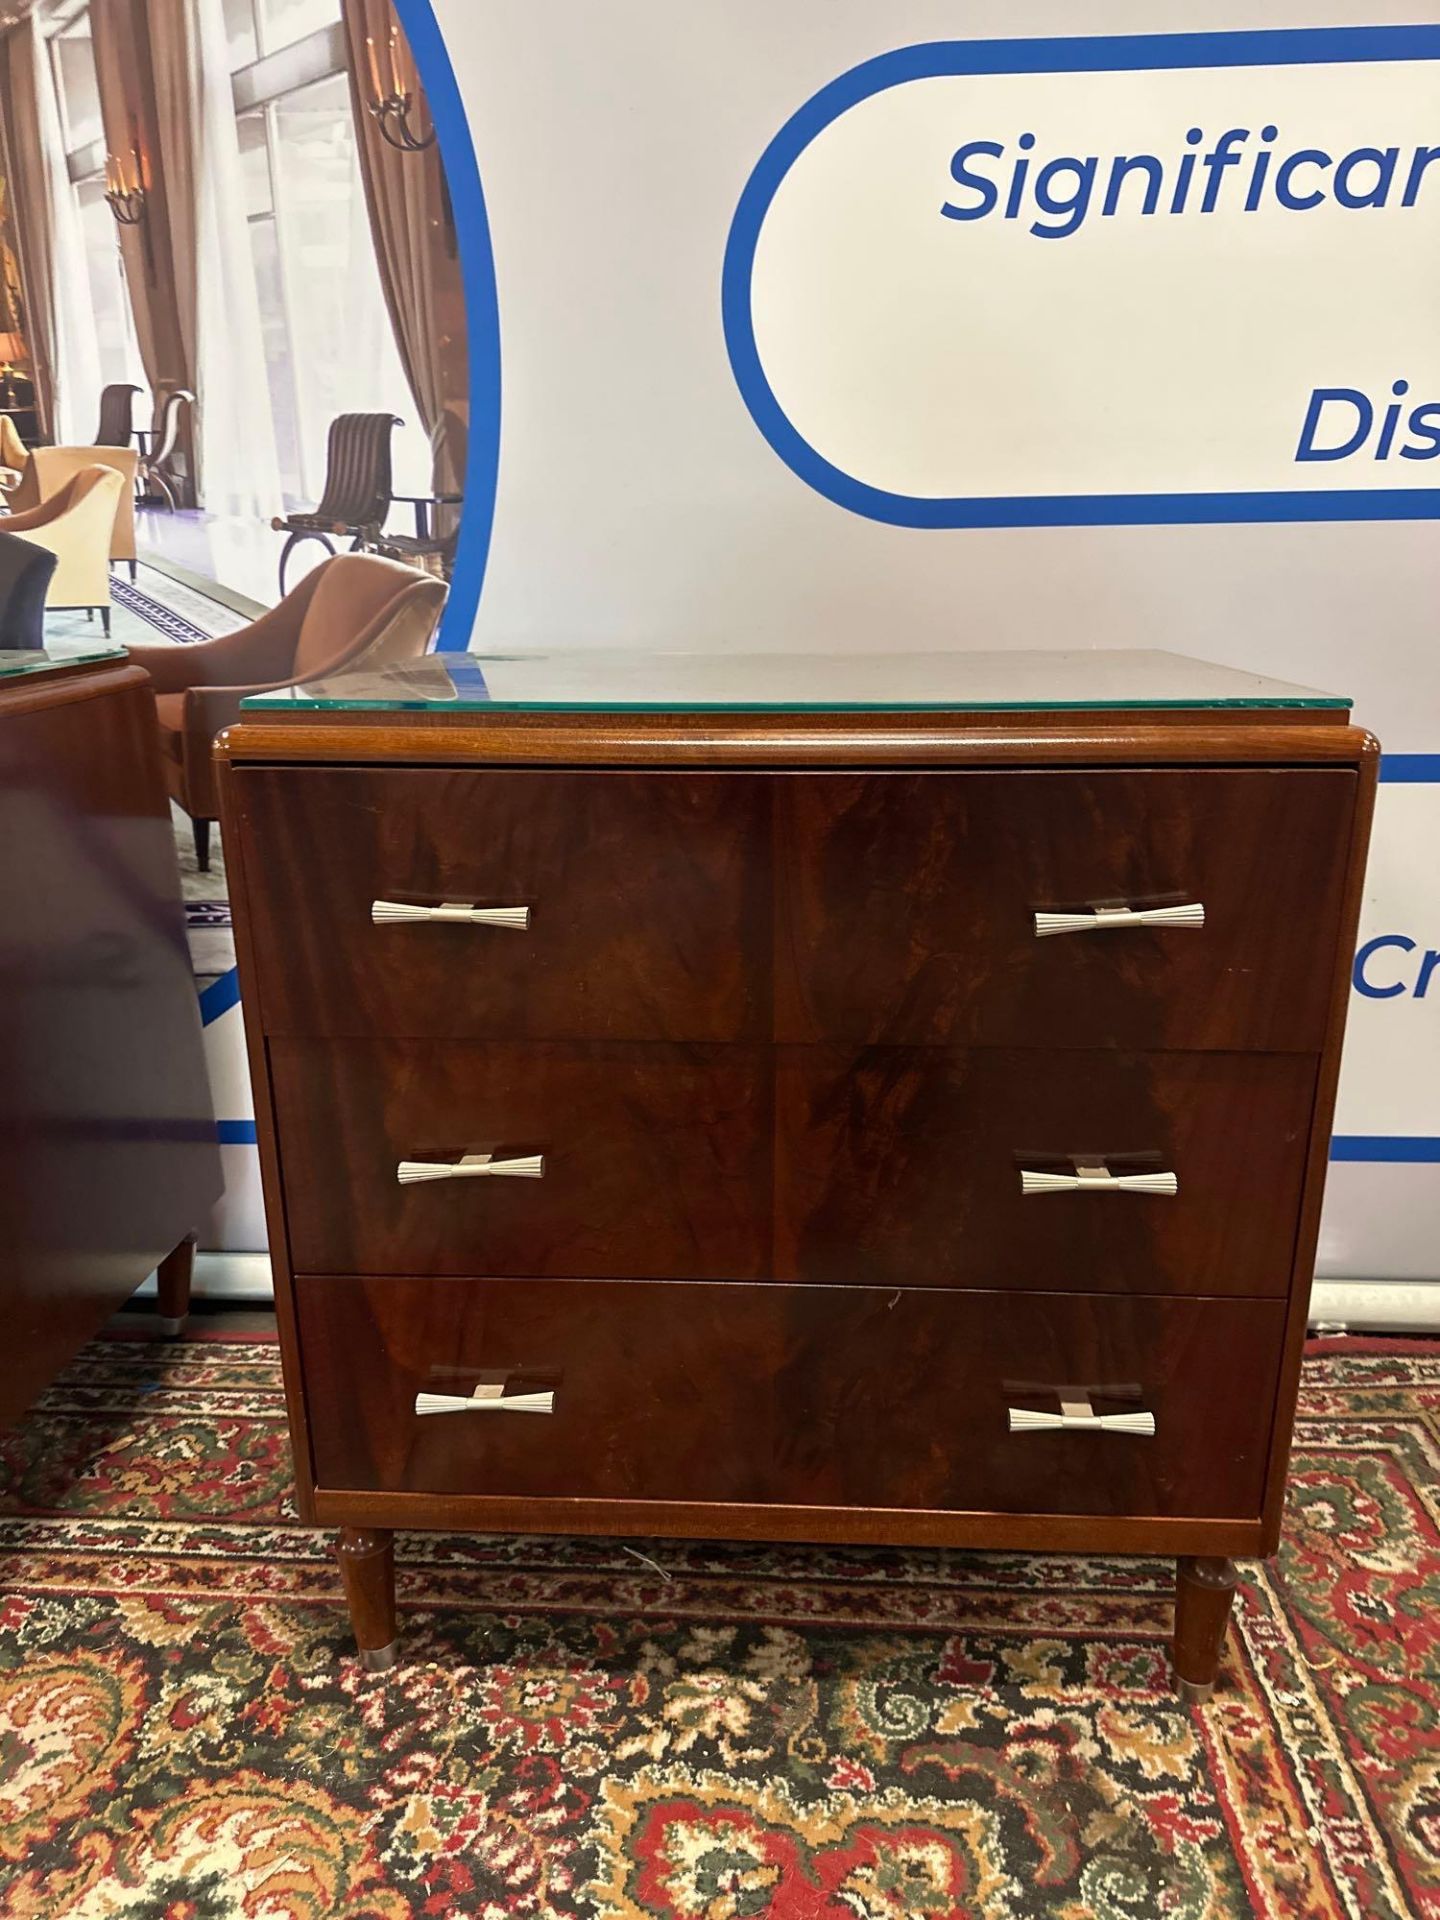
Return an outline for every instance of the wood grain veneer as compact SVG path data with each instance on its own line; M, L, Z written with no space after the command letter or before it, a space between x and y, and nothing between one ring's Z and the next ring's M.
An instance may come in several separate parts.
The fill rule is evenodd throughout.
M302 1513L345 1528L342 1558L362 1646L380 1663L393 1653L389 1530L426 1525L1173 1553L1190 1559L1178 1583L1177 1645L1187 1686L1208 1685L1224 1627L1227 1556L1273 1550L1278 1531L1378 751L1342 714L852 715L339 716L245 722L220 742L221 785ZM1006 1380L1104 1387L1133 1380L1156 1402L1157 1436L1005 1432ZM1178 1199L1019 1198L1020 1156L1177 1162ZM494 1148L550 1151L546 1182L402 1190L391 1183L396 1155ZM414 1415L416 1386L497 1370L556 1383L556 1415ZM1204 932L1033 937L1034 909L1199 898ZM531 933L370 926L374 897L530 905Z
M1259 1513L1271 1404L1284 1329L1281 1303L946 1292L760 1285L311 1278L297 1280L303 1372L316 1408L316 1469L325 1486L418 1493L895 1508L954 1508L1247 1519ZM1008 1433L1008 1406L1058 1411L1058 1384L1135 1387L1134 1396L1094 1394L1098 1411L1153 1410L1157 1437L1144 1444L1106 1433ZM508 1375L510 1392L554 1387L555 1414L414 1414L416 1392L468 1394L485 1371Z

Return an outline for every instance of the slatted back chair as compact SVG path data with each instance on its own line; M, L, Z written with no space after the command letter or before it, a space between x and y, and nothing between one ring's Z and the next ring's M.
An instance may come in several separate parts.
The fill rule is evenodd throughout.
M195 404L196 395L187 389L175 388L164 395L156 416L149 450L140 463L139 492L162 497L170 511L175 511L177 506L174 477L168 472L168 464L177 448L186 411Z
M335 537L350 538L353 551L376 548L393 500L392 445L393 430L404 423L391 413L343 414L333 421L328 438L326 478L321 501L315 509L275 518L271 526L289 534L280 562L280 590L285 594L289 558L297 545L307 540L317 540L333 555Z
M134 431L133 426L134 396L142 390L129 382L106 385L102 392L100 406L100 421L93 445L127 448L133 445Z

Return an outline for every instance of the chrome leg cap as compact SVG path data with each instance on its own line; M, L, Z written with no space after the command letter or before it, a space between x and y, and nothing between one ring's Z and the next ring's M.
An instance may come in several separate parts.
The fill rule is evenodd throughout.
M167 1338L176 1338L181 1335L185 1327L188 1316L159 1316L157 1322L159 1334Z
M385 1672L393 1668L397 1662L399 1643L398 1637L384 1647L358 1650L362 1668L371 1672Z
M1175 1682L1177 1692L1182 1700L1188 1705L1200 1705L1209 1702L1214 1694L1215 1682L1204 1683L1191 1681L1177 1675Z

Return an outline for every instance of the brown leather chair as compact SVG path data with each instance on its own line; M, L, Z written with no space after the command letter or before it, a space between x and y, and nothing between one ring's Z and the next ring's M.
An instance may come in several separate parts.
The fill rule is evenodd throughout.
M209 827L217 812L212 753L214 738L238 717L242 698L248 694L419 656L427 650L447 595L444 584L411 568L374 556L356 554L333 557L305 578L282 602L247 628L203 644L134 646L128 649L130 659L146 668L154 683L163 762L169 793L192 818L197 860L201 870L209 870Z

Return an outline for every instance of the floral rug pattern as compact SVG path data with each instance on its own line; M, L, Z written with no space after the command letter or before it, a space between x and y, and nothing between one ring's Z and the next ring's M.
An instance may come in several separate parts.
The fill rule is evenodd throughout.
M1272 1567L1246 1566L1220 1686L1209 1707L1185 1710L1167 1680L1171 1568L1163 1561L417 1535L400 1540L403 1663L387 1676L363 1673L353 1655L327 1540L294 1520L276 1348L260 1340L94 1344L16 1433L0 1436L0 1914L9 1920L406 1920L413 1915L815 1920L1422 1920L1440 1916L1440 1345L1327 1342L1308 1358L1284 1548Z

